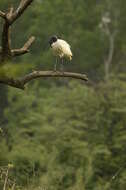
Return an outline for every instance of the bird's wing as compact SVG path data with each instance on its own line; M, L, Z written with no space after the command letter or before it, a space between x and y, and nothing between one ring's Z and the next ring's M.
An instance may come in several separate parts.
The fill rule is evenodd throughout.
M65 41L61 39L59 39L54 43L52 44L53 50L54 55L59 55L57 56L63 57L64 56L69 57L70 61L72 58L72 53L70 47L70 45Z
M70 45L65 41L61 39L58 39L58 42L59 46L66 47L68 48L69 47L70 49Z
M59 47L61 50L63 54L71 59L73 55L69 44L65 41L61 39L58 39L58 43Z

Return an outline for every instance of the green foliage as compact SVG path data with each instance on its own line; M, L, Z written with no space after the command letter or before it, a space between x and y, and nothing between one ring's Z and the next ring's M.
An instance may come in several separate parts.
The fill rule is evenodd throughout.
M8 94L8 99L9 105L4 112L7 118L8 140L11 150L6 154L8 155L7 160L15 166L12 175L20 185L36 184L40 184L41 187L45 187L51 189L69 189L73 188L86 189L105 189L109 188L114 189L114 184L117 185L119 190L123 190L124 182L123 178L125 169L123 168L119 175L115 179L111 180L115 174L125 163L125 145L126 141L125 126L125 108L126 104L125 97L125 82L113 78L110 83L105 84L101 83L97 85L97 89L86 86L78 82L71 82L66 86L58 87L54 85L50 88L37 88L39 87L37 83L31 87L30 91L23 92L16 89L9 89Z

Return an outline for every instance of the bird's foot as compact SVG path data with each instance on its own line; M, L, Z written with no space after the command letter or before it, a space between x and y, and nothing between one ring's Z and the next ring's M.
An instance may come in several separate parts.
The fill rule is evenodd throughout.
M59 72L57 70L57 69L54 68L53 73Z

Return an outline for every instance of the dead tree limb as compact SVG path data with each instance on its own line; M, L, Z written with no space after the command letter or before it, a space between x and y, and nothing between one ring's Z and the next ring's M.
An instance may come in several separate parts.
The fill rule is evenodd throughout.
M4 12L0 11L0 17L4 18L5 19L6 18L6 14Z
M86 75L84 74L76 73L68 72L52 71L33 71L33 72L28 74L23 77L18 79L10 78L3 78L3 77L0 79L0 83L11 86L17 88L21 89L25 89L25 85L31 81L37 78L41 78L54 77L65 77L79 79L84 81L88 81L88 79Z
M19 5L17 9L15 11L13 7L9 7L11 8L5 13L2 11L0 11L0 18L1 16L4 20L2 35L2 40L1 44L2 44L0 55L1 57L0 62L2 62L2 63L7 60L12 58L12 57L21 55L29 52L29 48L32 44L35 39L35 37L31 37L24 45L21 49L11 49L11 27L14 22L20 17L27 8L33 1L34 0L21 0Z
M29 37L29 40L25 43L23 47L19 49L15 49L11 50L12 57L13 56L19 56L29 52L29 49L33 42L34 42L35 38L33 35L30 39Z
M14 12L9 20L9 21L11 25L15 20L19 18L27 8L33 1L34 0L21 0L19 5L16 11Z
M2 50L1 57L2 57L1 61L3 62L4 60L9 58L10 56L11 58L11 49L10 45L11 47L10 32L10 27L8 18L12 15L12 8L9 9L9 10L5 15L3 27L2 36L2 43L1 41L2 46Z
M115 45L115 35L113 34L109 34L108 39L109 37L109 49L107 58L104 60L105 75L105 80L108 81L109 77L110 67L112 63L114 51Z

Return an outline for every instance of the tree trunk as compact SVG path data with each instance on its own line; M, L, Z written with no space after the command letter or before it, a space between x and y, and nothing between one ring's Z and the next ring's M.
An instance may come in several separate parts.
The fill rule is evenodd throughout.
M113 56L114 52L114 46L115 36L112 34L110 34L109 37L109 50L107 59L104 61L105 76L105 80L108 81L109 80L110 72L110 67L112 63Z

